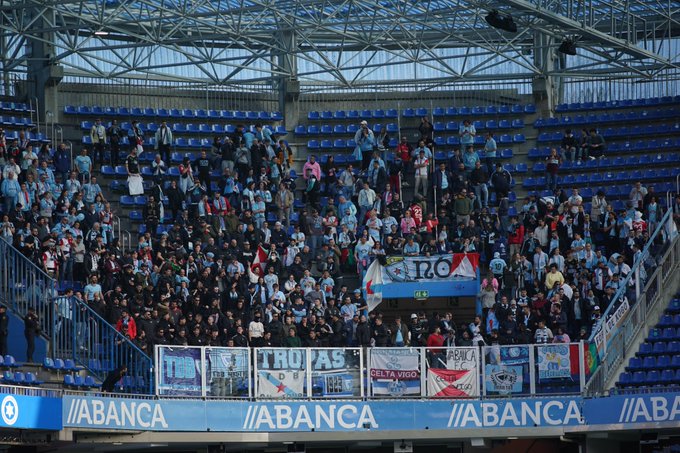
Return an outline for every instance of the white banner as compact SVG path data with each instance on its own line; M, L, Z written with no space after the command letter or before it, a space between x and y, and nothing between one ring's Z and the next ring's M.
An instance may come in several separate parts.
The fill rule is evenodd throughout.
M479 353L478 348L470 347L463 347L459 348L451 348L446 350L446 369L432 368L428 369L427 386L427 394L431 396L448 397L476 397L480 395L479 382Z
M571 377L571 368L569 344L554 344L552 345L542 345L538 346L538 375L539 379L567 378Z
M305 377L305 371L276 370L278 371L258 371L258 396L268 398L303 398L303 394Z
M420 350L413 348L372 348L370 355L370 375L373 395L401 396L406 395L420 395L421 391L420 378Z
M475 279L479 261L479 254L458 253L428 257L421 256L417 257L393 256L386 258L386 264L382 267L382 283L387 284L395 282L409 282L448 281L454 278Z

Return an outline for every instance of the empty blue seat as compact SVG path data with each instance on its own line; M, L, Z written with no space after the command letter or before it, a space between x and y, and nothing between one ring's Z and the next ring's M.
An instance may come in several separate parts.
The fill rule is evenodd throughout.
M374 118L380 119L385 118L385 111L381 109L378 109L373 111L372 116Z
M665 342L661 341L653 344L652 353L654 355L662 355L667 353L666 349L667 345Z
M58 371L62 371L65 369L65 365L63 360L60 358L55 358L54 361L54 370Z
M38 380L35 374L31 372L27 372L25 375L25 379L24 382L26 385L33 386L37 386L42 384L43 382Z
M333 147L333 144L331 140L325 139L321 141L320 146L320 147L325 149L329 149Z
M320 129L319 126L315 125L309 125L307 129L307 134L312 135L317 135L320 133Z
M87 388L94 388L99 387L92 376L89 375L84 378L83 386Z
M69 374L65 374L63 380L63 385L66 387L71 387L71 388L75 386L75 383L73 375Z
M632 374L629 372L624 372L619 376L619 380L617 381L616 386L621 387L626 387L631 385L632 383Z
M329 135L333 133L333 129L332 126L325 124L323 125L322 125L320 129L320 133L323 135Z
M646 373L643 371L636 371L638 372L633 373L631 384L636 386L640 386L645 385L646 381Z
M8 354L4 356L3 361L3 366L9 368L16 368L20 366L12 355Z
M631 357L631 358L628 365L625 369L630 372L635 371L641 370L643 367L643 363L641 358L639 357Z
M402 115L404 117L416 117L415 110L411 108L408 108L403 110Z
M336 134L345 134L347 133L347 129L345 125L339 124L340 125L335 125L333 128L333 133Z
M499 143L502 144L512 144L513 140L513 138L508 134L504 134L499 137Z
M659 369L665 369L669 367L671 363L671 359L669 355L662 355L657 358L656 368Z
M433 117L438 117L445 116L446 114L446 112L444 108L440 107L436 107L434 108L433 109Z
M360 117L361 118L365 120L371 119L372 117L372 111L368 109L363 109L365 110L361 110Z
M398 118L398 110L396 109L387 109L385 113L385 118L394 119Z
M500 156L503 159L512 159L513 157L513 150L509 148L507 148L502 150L501 149Z
M347 116L345 111L343 110L336 110L333 115L334 119L345 119Z
M79 371L80 367L77 366L73 360L74 359L66 359L64 362L64 370L67 371Z
M307 147L309 149L317 149L319 148L319 144L318 140L310 140L309 142L308 140Z
M643 358L641 369L647 370L654 369L656 366L656 358L653 356L647 356Z
M346 148L347 145L346 140L342 139L336 139L335 141L334 139L333 146L335 148Z
M134 206L134 197L128 195L124 195L120 197L120 204L123 206L130 207Z
M488 120L485 125L486 129L498 129L498 125L497 121L493 120Z

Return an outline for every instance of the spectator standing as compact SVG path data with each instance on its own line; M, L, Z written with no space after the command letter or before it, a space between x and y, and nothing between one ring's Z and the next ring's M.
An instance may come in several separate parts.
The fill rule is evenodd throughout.
M155 142L154 147L156 151L160 154L165 162L170 162L170 148L172 144L173 140L172 132L167 125L166 121L162 121L160 126L157 130L155 134Z
M473 147L474 141L476 134L476 130L474 126L469 119L465 119L462 124L459 128L459 132L461 147L464 150Z
M546 164L547 188L553 192L557 190L558 180L558 176L557 176L561 163L561 159L557 152L556 148L552 148L549 155L546 159Z
M24 318L24 333L27 344L26 359L27 363L33 363L33 355L35 351L35 337L41 333L39 319L34 308L30 307L29 306L27 314Z
M497 157L497 144L495 140L492 132L487 132L485 141L484 152L486 164L486 168L487 174L493 173Z
M119 160L120 148L120 143L122 136L122 130L118 124L117 120L113 119L110 125L106 131L106 135L110 146L110 165L114 167L118 165Z
M96 120L90 131L90 136L93 144L92 165L95 166L99 163L100 167L104 159L104 151L106 143L106 129L103 125L101 119L96 119Z
M373 154L373 149L376 143L374 132L368 127L368 124L365 120L360 122L360 126L356 133L355 132L354 140L361 153L362 159L362 170L368 169L372 154Z
M420 195L425 198L427 197L428 183L428 175L429 159L425 155L425 151L420 149L418 156L414 162L415 174L414 195Z

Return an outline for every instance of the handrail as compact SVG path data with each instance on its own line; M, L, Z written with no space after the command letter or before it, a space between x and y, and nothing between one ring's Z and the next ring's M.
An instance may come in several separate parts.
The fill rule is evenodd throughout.
M640 259L634 263L629 273L621 283L611 302L603 314L600 321L593 330L589 338L589 341L593 341L604 325L604 323L617 307L617 302L623 297L624 297L630 281L639 270L640 266L643 265L644 260ZM666 213L658 224L654 232L650 237L642 252L641 256L644 257L649 255L649 250L651 246L655 241L658 234L663 231L666 224L672 216L672 209L668 209ZM639 280L635 282L639 286Z
M598 360L599 364L586 385L586 394L593 396L604 394L611 380L619 370L625 359L632 351L637 349L639 335L646 329L649 319L656 323L659 313L665 308L660 305L660 301L664 300L664 289L674 276L674 272L680 260L680 239L676 236L671 240L670 245L658 262L655 270L649 278L635 305L632 306L620 321L618 328L613 329L608 342L604 331L599 334L603 337L599 340L607 347Z
M103 381L110 370L124 364L128 366L128 376L143 378L144 385L136 386L141 390L151 392L153 388L153 359L133 342L94 310L86 301L71 297L60 296L54 298L55 314L55 339L54 351L64 354L71 350L73 357L77 364L87 369L89 373Z
M38 316L41 332L52 332L52 320L49 301L52 296L56 294L56 280L48 275L44 270L5 240L0 240L0 300L20 316L26 316L29 308L33 308Z

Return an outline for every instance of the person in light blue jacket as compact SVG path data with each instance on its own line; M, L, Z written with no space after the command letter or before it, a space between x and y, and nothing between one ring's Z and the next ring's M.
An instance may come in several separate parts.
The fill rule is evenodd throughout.
M3 195L4 209L4 214L9 214L15 207L18 201L18 196L21 191L21 188L13 172L9 172L8 177L2 181L2 185L0 187L0 191Z
M373 149L375 144L375 136L373 131L368 126L368 124L365 120L360 123L361 126L355 134L354 141L356 142L357 146L361 152L362 160L362 170L366 170L369 166L372 156Z

